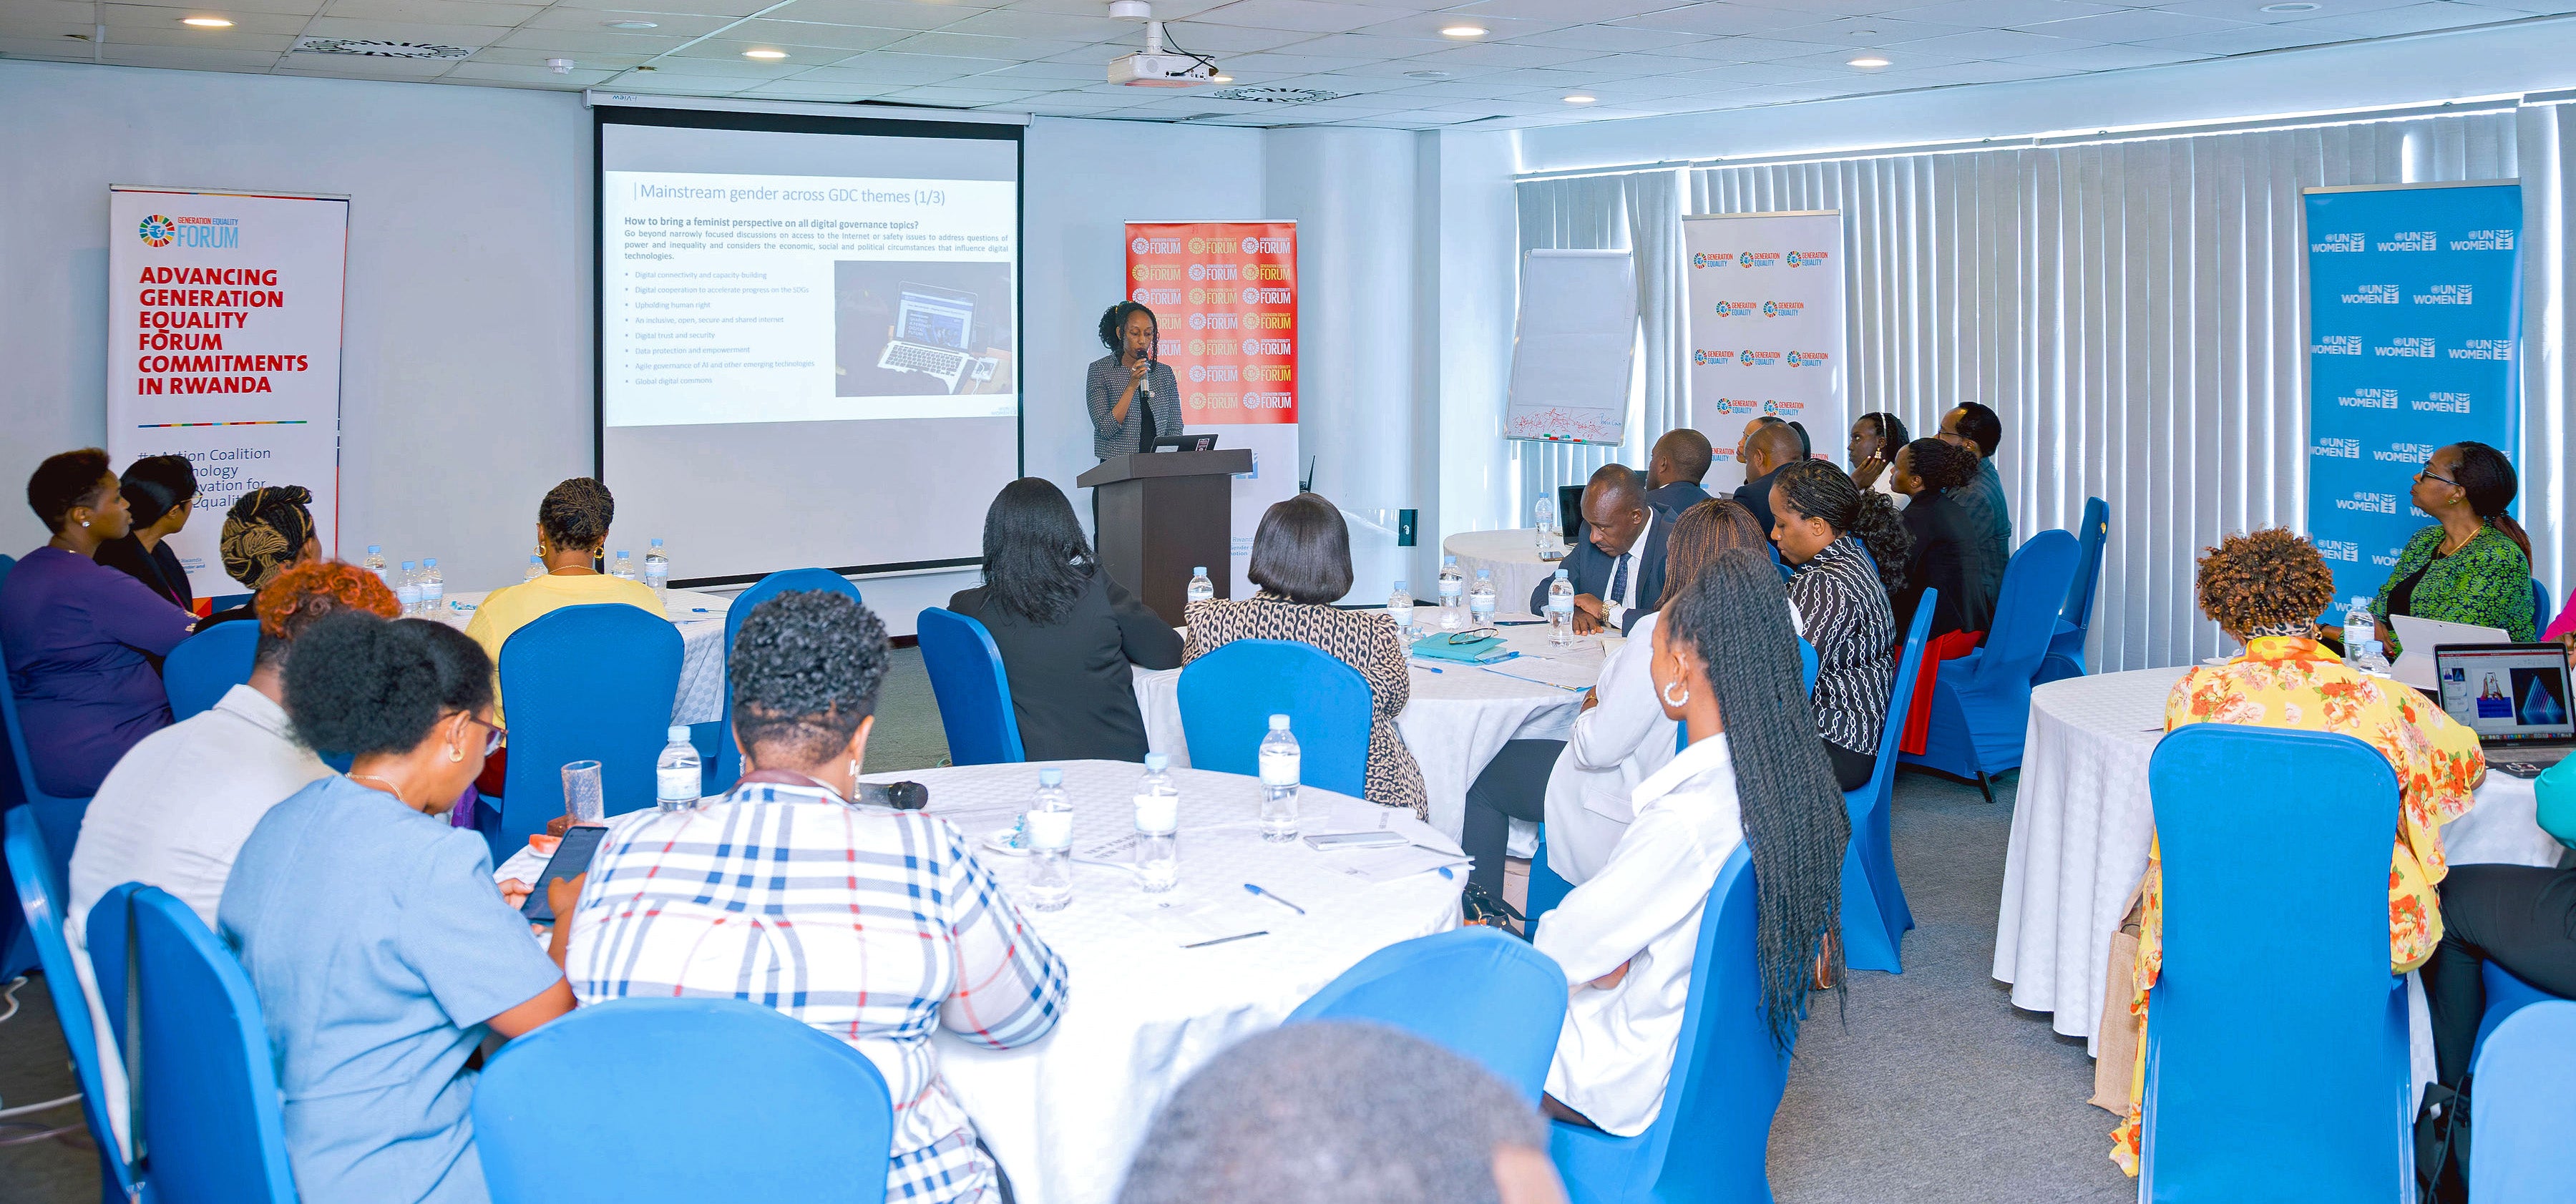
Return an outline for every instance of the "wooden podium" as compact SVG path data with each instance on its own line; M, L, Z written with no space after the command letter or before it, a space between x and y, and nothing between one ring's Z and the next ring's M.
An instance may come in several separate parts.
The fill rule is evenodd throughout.
M1077 485L1098 490L1097 556L1110 577L1174 626L1181 625L1192 568L1206 566L1219 598L1230 597L1232 475L1253 470L1252 452L1246 449L1131 454L1107 460L1077 478Z

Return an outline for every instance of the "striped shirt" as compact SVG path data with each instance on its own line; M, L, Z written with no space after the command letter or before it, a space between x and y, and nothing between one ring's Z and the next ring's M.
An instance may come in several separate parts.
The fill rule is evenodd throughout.
M754 782L696 810L623 820L593 859L566 958L574 991L584 1004L622 997L734 997L769 1006L851 1044L877 1065L895 1109L888 1201L973 1202L999 1198L992 1167L978 1147L971 1120L945 1087L929 1042L934 1025L993 1049L1022 1046L1050 1032L1066 1004L1067 967L1023 919L953 825L924 813L850 805L825 788Z
M1141 397L1132 401L1123 424L1109 421L1119 396L1128 388L1129 370L1120 365L1118 355L1113 353L1093 362L1089 367L1086 391L1088 411L1094 430L1094 454L1100 460L1143 451L1140 404L1150 410L1158 436L1175 436L1183 433L1182 404L1175 375L1167 364L1157 359L1147 372L1155 396L1148 405Z
M1812 700L1821 736L1837 746L1866 756L1877 753L1893 685L1896 638L1890 603L1872 560L1856 539L1846 533L1796 569L1785 588L1803 626L1803 635L1817 648L1820 668Z

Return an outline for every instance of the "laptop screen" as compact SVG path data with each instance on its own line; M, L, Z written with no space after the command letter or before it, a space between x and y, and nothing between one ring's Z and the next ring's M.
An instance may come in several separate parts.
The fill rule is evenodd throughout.
M904 340L961 351L966 350L971 331L974 302L968 295L932 291L915 286L907 286L902 293L898 316L898 337Z
M2557 644L2486 644L2440 647L2435 654L2442 706L2453 719L2468 725L2486 742L2524 742L2576 738L2576 715L2571 715L2567 655Z

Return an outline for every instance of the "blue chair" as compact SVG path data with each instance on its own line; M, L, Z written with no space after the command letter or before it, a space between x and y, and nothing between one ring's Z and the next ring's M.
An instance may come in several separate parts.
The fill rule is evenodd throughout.
M2527 1006L2561 999L2517 977L2491 959L2481 963L2481 976L2486 1002L2476 1034L2472 1057L2482 1050L2491 1034L2512 1014Z
M970 765L1025 762L1026 757L1001 656L987 629L976 619L941 608L925 608L917 617L917 638L938 706L952 765Z
M487 801L499 807L499 829L490 838L496 865L565 811L560 768L571 761L601 761L604 811L610 817L656 805L654 767L665 744L682 666L684 644L676 628L662 616L634 606L614 603L568 607L543 615L512 633L502 648L498 666L510 735L508 764L501 798Z
M2163 963L2146 1028L2140 1201L2412 1199L2406 1158L2412 1114L2405 980L2388 969L2388 841L2397 819L2400 789L2386 758L2350 736L2209 723L2186 726L2161 739L2149 763L2149 782L2163 865ZM2289 858L2248 832L2299 833L2300 856Z
M32 812L43 836L38 847L44 852L52 883L68 881L68 865L90 798L51 795L37 785L32 754L25 737L11 676L0 670L0 727L6 727L6 749L14 772L0 783L0 809L14 810L23 805ZM40 964L39 952L27 943L31 935L13 920L0 935L0 977L13 977ZM0 556L0 582L15 565L14 558Z
M2534 599L2533 617L2533 628L2535 639L2552 625L2555 613L2552 595L2538 578L2531 580Z
M888 1091L879 1071L852 1046L774 1010L735 998L619 999L583 1007L505 1045L482 1072L471 1103L477 1149L494 1204L556 1204L568 1200L615 1200L625 1204L701 1204L708 1200L819 1201L878 1204L884 1197L894 1115ZM565 1089L579 1084L581 1102L567 1107ZM688 1139L673 1141L675 1123Z
M1905 723L1939 591L1927 587L1918 603L1901 650L1875 769L1867 786L1845 793L1851 833L1843 864L1840 913L1846 963L1850 968L1902 973L1901 939L1915 925L1893 864L1890 819L1894 776Z
M2010 559L2003 581L1996 615L1983 646L1964 657L1942 662L1934 685L1925 753L1902 753L1899 763L1921 766L1977 782L1991 803L1990 776L2019 767L2028 723L2029 698L2078 565L2080 550L2075 537L2063 531L2043 531L2024 544Z
M129 882L111 889L92 910L85 930L102 998L118 1043L128 1042L127 943L132 940L140 987L131 996L140 1020L141 1109L148 1192L153 1200L173 1204L261 1201L295 1204L297 1197L285 1148L275 1062L256 993L236 959L188 906L160 889Z
M1354 668L1305 643L1277 640L1237 640L1206 653L1183 667L1177 686L1178 706L1193 768L1256 776L1258 748L1272 714L1287 714L1300 745L1302 784L1363 798L1373 698L1369 685Z
M1704 909L1684 1016L1661 1111L1645 1132L1629 1139L1562 1122L1552 1122L1551 1154L1574 1204L1646 1204L1663 1201L1771 1201L1766 1171L1767 1143L1772 1120L1785 1089L1790 1051L1774 1046L1763 1006L1760 970L1755 958L1756 910L1755 875L1747 848L1739 845L1722 867Z
M2571 1183L2576 1183L2576 1144L2568 1141L2568 1082L2576 1077L2576 1001L2546 1001L2520 1010L2496 1030L2492 1044L2474 1062L2473 1114L2476 1140L2468 1168L2469 1198L2481 1204L2558 1204L2568 1198Z
M119 1057L114 1049L101 1050L62 923L62 889L34 815L25 807L8 810L0 842L28 934L35 951L69 1052L82 1098L82 1109L101 1163L102 1204L128 1204L132 1180L107 1109L100 1056Z
M724 644L720 651L727 661L742 624L759 603L782 592L836 591L848 594L854 600L862 600L859 589L840 574L821 568L802 568L771 573L735 597L728 607L725 619ZM731 732L732 698L728 676L723 703L722 724L719 729L711 792L727 791L742 777L741 757Z
M1563 1025L1568 1001L1567 981L1554 960L1526 943L1488 926L1466 927L1389 945L1357 963L1299 1006L1285 1021L1370 1021L1402 1029L1470 1058L1518 1088L1533 1107L1537 1105Z
M2088 498L2077 533L2080 552L2077 573L2068 592L2035 685L2087 674L2085 652L2107 537L2108 505L2100 498Z
M250 678L260 625L255 621L232 621L208 627L181 642L166 658L163 668L163 680L175 720L184 720L211 708L233 686L247 683Z

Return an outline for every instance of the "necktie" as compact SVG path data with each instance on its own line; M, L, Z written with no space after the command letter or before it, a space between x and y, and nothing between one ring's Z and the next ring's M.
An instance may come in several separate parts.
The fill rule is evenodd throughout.
M1623 553L1618 559L1605 602L1617 602L1624 596L1627 586L1629 561L1630 555Z

